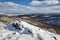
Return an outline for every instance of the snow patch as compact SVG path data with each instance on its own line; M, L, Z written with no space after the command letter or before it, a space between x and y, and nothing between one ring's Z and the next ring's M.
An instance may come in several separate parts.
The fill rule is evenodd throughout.
M24 21L20 21L22 20L14 22L13 22L7 25L5 29L2 29L5 31L0 30L0 40L60 40L60 35L52 33L51 33L48 31L44 30L40 28L30 24ZM17 23L19 27L20 29L21 27L21 30L17 29L14 27L13 27L12 23L16 23L15 24ZM3 27L3 24L2 25ZM1 26L1 25L0 24L0 26Z

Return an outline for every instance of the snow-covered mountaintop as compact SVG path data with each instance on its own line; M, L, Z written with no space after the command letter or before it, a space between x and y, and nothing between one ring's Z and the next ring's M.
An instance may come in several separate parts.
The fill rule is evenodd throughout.
M21 21L21 20L20 21L13 22L7 25L4 25L1 23L0 24L2 24L3 26L0 26L0 27L3 27L2 29L0 29L0 40L60 40L60 35L48 32L47 30L43 30L44 29L39 28L24 21ZM13 23L16 24L17 23L20 29L17 28L17 29L15 27L13 27ZM4 26L4 27L3 26Z

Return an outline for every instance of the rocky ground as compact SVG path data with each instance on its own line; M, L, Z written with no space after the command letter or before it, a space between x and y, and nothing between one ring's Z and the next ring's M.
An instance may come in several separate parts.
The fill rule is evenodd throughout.
M59 27L48 25L42 22L36 21L35 19L29 18L25 17L27 18L22 17L10 16L1 16L0 18L0 22L5 23L3 24L8 24L14 21L19 21L20 19L25 21L36 26L37 26L46 30L49 30L51 32L60 34L60 27Z

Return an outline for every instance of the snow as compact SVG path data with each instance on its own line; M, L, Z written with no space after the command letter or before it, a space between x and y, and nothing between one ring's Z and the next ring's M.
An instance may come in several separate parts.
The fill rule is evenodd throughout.
M0 40L57 40L55 39L60 40L60 35L52 33L47 30L45 30L30 24L24 21L20 20L21 21L16 21L11 23L7 25L6 25L2 23L0 23L0 27L4 27L0 30ZM12 24L13 23L18 23L20 28L23 30L21 30L15 29ZM57 39L54 38L55 36L56 38Z
M4 23L0 22L0 29L1 31L4 27L5 28L6 25Z

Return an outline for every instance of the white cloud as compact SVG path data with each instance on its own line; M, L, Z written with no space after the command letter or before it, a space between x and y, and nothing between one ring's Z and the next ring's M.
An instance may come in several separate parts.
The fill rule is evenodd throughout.
M29 4L34 5L40 5L42 3L38 1L33 1Z
M39 5L41 5L44 4L45 1L44 2L37 1L37 4L34 5L38 5L39 7L35 7L35 6L24 6L24 5L17 4L12 2L0 2L0 11L2 13L4 12L4 13L22 13L22 14L25 14L25 13L60 13L60 6L58 5L48 7L46 6L46 7L40 7ZM5 8L1 8L1 6ZM40 4L38 5L38 4ZM36 2L36 1L35 1ZM39 2L39 3L38 3ZM49 4L50 4L50 3Z
M57 0L48 0L42 1L32 0L34 1L30 2L30 5L35 6L44 6L51 5L55 5L59 4L59 1Z
M16 8L20 6L21 5L11 2L0 2L1 4L0 5L3 6L8 6L12 8Z
M52 7L46 7L41 9L40 11L44 13L60 13L60 6L58 7L54 7L56 6Z
M0 2L0 12L4 11L5 12L7 13L10 12L10 13L28 13L31 12L35 10L35 7L26 6L18 4L12 2ZM1 6L6 8L6 10L3 7L1 11ZM6 11L6 10L8 10Z
M57 0L44 0L47 1L59 1Z

